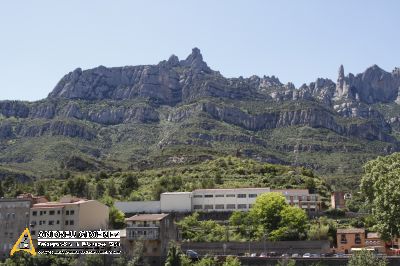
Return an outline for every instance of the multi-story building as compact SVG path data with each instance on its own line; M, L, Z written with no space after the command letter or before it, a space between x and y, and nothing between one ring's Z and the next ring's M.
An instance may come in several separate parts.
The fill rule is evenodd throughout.
M359 228L350 228L346 229L337 229L337 253L343 253L347 254L352 252L350 251L355 248L361 248L365 247L365 229Z
M346 200L350 199L351 198L351 194L350 193L340 192L332 192L331 195L331 207L334 209L344 209L346 206Z
M31 200L27 199L9 199L1 198L0 201L0 260L8 256L13 246L25 229L29 224L29 213L31 205Z
M174 220L170 214L143 214L139 215L135 215L129 218L125 219L127 227L126 228L126 241L123 241L125 251L134 255L136 249L142 248L143 255L146 259L146 263L153 265L159 265L160 259L166 257L168 249L168 243L173 240L177 240L177 232Z
M248 211L253 205L256 199L260 194L272 192L277 192L284 195L288 204L310 211L318 211L320 207L318 195L316 194L310 194L307 189L292 189L272 190L269 188L236 188L232 189L199 189L192 192L166 192L161 194L160 199L161 212L193 212L197 211L206 212L220 212L243 211Z
M44 230L89 230L104 229L108 228L109 210L107 206L95 200L89 200L77 198L69 196L65 196L58 202L47 202L34 204L30 210L30 231L33 239L37 239L37 232Z
M320 202L318 196L318 194L310 194L308 189L272 189L271 192L277 192L282 194L285 196L286 202L292 206L296 206L303 209L310 211L316 211L320 209Z

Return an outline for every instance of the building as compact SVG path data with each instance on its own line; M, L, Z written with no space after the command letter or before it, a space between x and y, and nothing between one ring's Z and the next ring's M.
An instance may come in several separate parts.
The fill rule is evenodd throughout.
M365 242L365 247L369 249L374 249L376 252L381 253L385 253L387 252L386 247L386 242L381 239L379 233L371 232L366 234L368 235L367 236Z
M255 201L258 195L271 192L269 188L237 188L233 189L200 189L192 191L192 198L191 211L214 211L218 212L223 211L234 211L238 210L247 211L251 208Z
M125 219L127 227L126 228L126 241L123 241L124 249L126 251L132 255L135 253L135 249L143 248L143 255L148 263L152 265L159 265L160 261L164 260L168 251L168 245L170 241L177 240L177 229L172 215L166 214L141 214L139 215L135 215L129 218Z
M346 200L351 198L351 194L343 192L332 192L331 195L331 207L334 209L344 209L346 206Z
M87 230L106 229L108 226L109 212L109 208L96 200L89 200L77 198L69 196L65 196L58 202L47 202L34 204L30 210L30 222L29 220L30 231L33 239L37 239L37 232L44 230Z
M161 202L159 201L122 201L118 202L115 202L115 207L122 212L126 214L148 213L160 213L161 211Z
M292 189L272 190L269 188L234 188L230 189L200 189L189 192L166 192L161 194L159 204L161 212L166 213L179 212L177 213L204 212L221 212L244 211L248 211L252 206L259 195L264 193L277 192L284 195L287 203L293 206L297 206L308 211L318 211L320 208L320 202L317 194L310 194L307 189ZM157 202L132 202L117 202L116 207L120 210L126 213L132 213L125 210L136 210L136 213L151 213L151 209L155 209L158 205Z
M48 202L47 198L44 196L34 196L33 194L29 193L24 193L17 196L17 199L30 199L32 203L32 204L43 203Z
M31 205L31 200L27 199L9 199L1 198L0 201L0 260L8 256L13 246L20 236L24 230L28 227L29 223L29 213Z
M346 229L337 229L337 253L343 253L347 254L352 252L350 251L355 248L361 248L365 247L366 243L365 234L365 229L359 228L350 228Z

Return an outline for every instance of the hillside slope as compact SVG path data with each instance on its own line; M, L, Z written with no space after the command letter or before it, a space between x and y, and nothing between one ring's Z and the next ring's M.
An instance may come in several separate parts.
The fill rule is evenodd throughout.
M27 176L38 177L59 176L60 170L79 171L91 171L121 169L138 169L191 163L219 156L236 155L267 162L306 166L314 169L332 182L340 182L345 185L349 177L358 177L363 162L377 156L399 151L400 111L400 72L398 68L389 73L374 65L361 74L345 76L343 66L339 68L337 82L319 78L314 82L296 88L291 83L283 84L275 77L224 78L220 73L209 68L203 59L199 49L195 48L185 60L179 60L175 55L156 65L132 66L109 68L102 66L87 70L76 69L63 77L46 99L34 102L12 101L0 101L0 178L13 171L22 180Z

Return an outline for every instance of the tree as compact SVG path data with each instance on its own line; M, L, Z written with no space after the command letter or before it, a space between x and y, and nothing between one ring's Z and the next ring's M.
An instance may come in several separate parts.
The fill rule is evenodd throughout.
M117 189L115 183L113 179L112 179L110 180L109 181L107 187L107 192L109 196L114 197L115 197L117 193Z
M181 266L181 256L182 252L181 251L177 246L176 244L172 244L169 248L166 260L165 266Z
M4 197L4 192L1 180L0 183L0 198L3 197Z
M225 262L224 261L223 266L241 266L241 263L238 258L231 256L227 256Z
M293 259L283 258L285 259L278 260L277 264L275 265L278 266L294 266L296 265L296 261Z
M279 228L271 232L269 238L274 241L285 240L297 240L305 237L305 231L307 224L307 216L305 212L301 209L297 207L287 206L280 212L281 220L279 224Z
M391 239L394 235L400 235L400 207L400 153L395 153L385 157L379 157L376 159L368 162L364 167L364 174L361 181L361 190L366 199L367 204L371 207L372 214L376 221L375 229L381 234L382 239L387 240Z
M305 237L305 231L308 219L306 213L300 208L289 206L286 202L284 197L279 193L266 193L257 197L255 204L249 211L250 221L257 229L256 235L260 238L267 234L271 240L277 241L278 240L296 240Z
M113 206L109 208L109 223L112 229L122 229L125 224L125 218L124 214Z
M120 189L120 194L125 197L129 196L132 191L137 189L139 186L138 178L137 177L132 175L133 174L128 174L124 176L123 179Z
M365 250L361 250L354 253L353 254L350 259L348 263L348 266L384 266L388 265L388 264L385 258L380 259L380 258L375 257L374 255L371 251Z

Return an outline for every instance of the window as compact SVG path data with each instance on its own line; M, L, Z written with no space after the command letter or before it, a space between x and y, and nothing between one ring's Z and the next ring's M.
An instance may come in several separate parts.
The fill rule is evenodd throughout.
M30 231L32 235L35 235L37 233L35 232L37 231L33 230L31 231Z
M39 225L45 225L46 223L46 221L44 220L40 221L39 220Z
M48 224L50 225L54 225L54 221L52 220L50 220Z
M49 215L54 215L55 213L54 209L53 211L52 209L50 212L49 210Z
M204 209L207 209L205 210L209 209L213 209L213 205L204 205Z
M360 234L356 233L358 234L355 234L355 244L361 244L361 241Z
M154 247L153 250L153 252L157 252L157 247Z
M216 204L215 207L215 209L224 209L224 204Z
M346 244L347 242L346 235L345 234L341 234L341 238L340 243L342 244Z
M249 198L256 198L257 196L257 194L249 194Z
M58 219L56 222L57 226L60 222Z
M69 215L70 211L69 213L69 210L66 210L66 215Z
M213 195L212 194L208 194L203 197L207 198L213 198Z
M239 194L238 193L237 198L246 198L246 194Z
M215 197L224 197L224 195L222 194L219 194L215 195Z
M238 206L238 209L246 209L247 205L245 204L238 204L237 208Z
M226 197L235 197L235 194L227 194Z
M203 198L203 195L194 195L194 198Z
M253 207L253 204L249 204L248 207L251 208Z
M40 215L43 215L43 211L40 211Z
M70 215L74 215L74 210L70 210Z
M195 210L202 209L202 205L194 205L194 208Z
M235 204L227 204L226 207L228 209L235 209Z
M68 225L68 220L66 220L65 223L65 225Z

